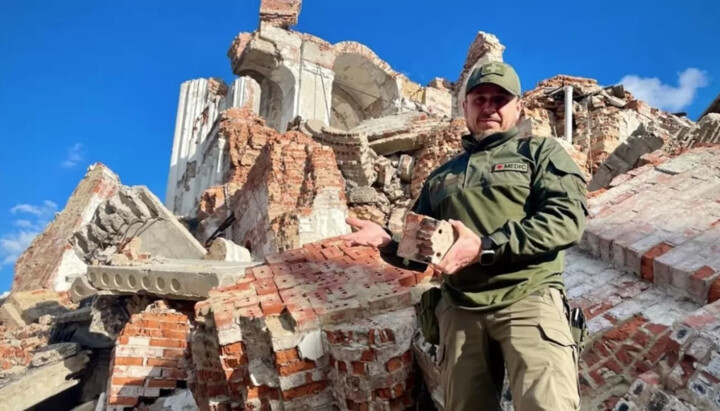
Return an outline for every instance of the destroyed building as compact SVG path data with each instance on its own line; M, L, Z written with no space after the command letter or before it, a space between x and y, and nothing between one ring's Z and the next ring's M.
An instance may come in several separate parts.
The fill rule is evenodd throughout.
M372 220L410 241L418 230L403 223L429 172L461 151L460 137L467 132L459 105L469 72L486 61L501 61L504 48L495 36L479 32L455 81L437 78L423 87L394 70L368 47L354 42L331 43L289 28L297 22L302 2L262 0L259 30L237 35L227 52L236 79L229 85L218 79L194 79L181 84L165 204L143 187L127 187L103 164L92 165L62 210L16 262L13 288L0 307L0 402L4 409L194 409L304 409L399 410L418 406L442 409L443 400L433 348L417 330L415 305L424 289L438 285L432 271L416 272L389 266L372 247L348 247L336 237L350 231L344 220L349 216ZM525 94L522 134L557 138L588 177L590 218L582 242L566 254L565 282L572 305L584 309L592 340L578 364L583 410L720 410L720 116L710 109L697 123L680 114L667 113L636 99L619 85L604 86L591 79L560 75L543 81Z

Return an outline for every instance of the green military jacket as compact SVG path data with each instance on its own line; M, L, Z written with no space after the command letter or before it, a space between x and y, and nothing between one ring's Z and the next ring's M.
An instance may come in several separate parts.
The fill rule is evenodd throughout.
M470 135L462 138L464 152L438 168L427 179L413 208L413 212L444 220L452 219L461 221L479 236L488 236L492 241L496 254L494 262L488 265L473 264L452 275L444 275L443 296L455 305L470 309L482 310L507 306L547 286L563 289L564 250L578 242L585 227L587 212L585 179L579 168L554 138L517 138L518 130L514 129L489 136L478 142Z

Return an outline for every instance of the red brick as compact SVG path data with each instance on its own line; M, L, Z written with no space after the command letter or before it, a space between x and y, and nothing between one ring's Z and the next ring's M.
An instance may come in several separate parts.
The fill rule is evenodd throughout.
M697 329L701 329L706 325L710 324L716 321L716 317L714 315L707 313L700 313L698 314L694 314L686 317L683 323L691 328Z
M273 294L268 294L260 296L260 304L262 311L265 316L276 315L282 313L285 308L285 306L282 300L277 292Z
M182 350L166 349L164 350L163 351L163 358L168 359L184 358L184 351Z
M665 242L663 242L656 245L649 250L642 256L641 261L641 270L642 278L651 282L652 282L654 278L653 267L653 263L654 259L664 254L673 248L673 246Z
M658 336L664 332L668 329L668 326L659 324L648 323L642 327L646 330L654 337Z
M619 375L622 374L622 367L613 359L609 359L603 363L602 366L607 368Z
M283 350L275 352L275 361L276 365L281 365L300 360L297 349L292 347L291 349Z
M170 368L174 368L179 367L179 360L158 359L154 358L148 358L147 361L147 366L164 367Z
M621 397L615 396L611 396L611 397L605 400L604 403L604 407L603 409L607 410L611 410L615 408L616 404L620 401Z
M231 344L227 345L221 347L221 351L222 355L243 355L244 353L244 347L242 342L236 342Z
M641 330L638 330L633 336L633 341L637 343L639 347L647 347L649 342L651 338L650 336Z
M256 280L254 284L257 294L262 296L263 295L277 293L278 289L272 277L268 278L263 278Z
M601 358L596 351L591 349L586 351L582 354L581 359L588 367L592 367L601 360Z
M361 357L361 361L366 362L371 362L375 360L375 353L373 349L367 349L362 352Z
M179 330L186 331L186 333L189 329L189 327L187 324L175 323L160 323L161 334L163 331L170 330Z
M150 339L150 346L159 347L186 348L186 341L182 340L170 339Z
M591 371L589 374L592 379L595 383L597 387L602 387L604 386L606 382L602 375L601 374L599 369L598 369Z
M353 375L366 375L367 373L367 364L363 362L353 361L355 362L352 362Z
M224 357L221 359L223 368L228 369L234 369L242 366L247 365L247 356L243 356L237 357Z
M152 379L150 379L147 386L149 387L170 388L176 388L177 382L177 380Z
M301 360L284 365L278 367L278 371L281 376L286 376L297 373L303 371L310 370L316 368L316 365L314 361L305 360Z
M143 365L144 359L145 358L137 357L115 357L113 361L115 365Z
M138 398L136 397L127 397L115 396L111 395L108 399L108 405L129 406L134 406L138 403Z
M185 341L187 337L187 332L182 330L168 330L164 329L160 331L163 338L168 338L181 340Z
M259 305L255 303L255 305L239 308L235 311L234 315L237 317L250 319L257 318L263 318L263 313Z
M650 363L655 364L659 360L662 355L666 353L666 349L670 341L670 334L669 329L662 337L657 340L644 356L645 360L649 361Z
M649 363L640 359L639 359L634 363L634 368L637 374L642 374L652 369L652 364Z
M704 266L694 272L691 276L691 280L701 280L706 279L712 276L715 272L711 267L707 266Z
M396 358L392 358L386 362L386 369L391 373L401 368L402 368L403 362L400 357L394 357Z
M151 329L159 329L161 325L162 324L158 321L146 320L142 320L140 323L141 327Z
M609 309L613 308L613 304L608 302L603 302L599 303L593 304L587 307L583 310L588 320L589 320L601 314L605 313Z
M407 287L411 287L417 284L417 280L414 273L407 273L403 275L404 276L398 278L398 281L401 286Z
M712 303L716 301L720 300L720 278L719 276L712 284L709 289L708 298L708 303Z
M643 350L638 347L628 344L623 344L620 348L616 354L616 358L622 363L626 365L630 365L634 360L638 353Z
M636 316L619 326L605 333L602 338L605 340L623 341L627 339L636 332L641 326L647 322L642 316Z
M250 271L256 280L258 280L266 278L272 278L273 274L271 269L270 267L266 265L261 265L263 266L257 266L245 271Z
M318 381L298 387L283 391L282 393L284 401L288 401L293 399L315 394L326 389L328 385L328 381Z
M111 381L111 385L116 386L143 386L144 382L144 378L122 377L113 377Z
M326 259L331 260L336 258L340 258L342 257L344 253L342 251L337 248L332 247L334 248L324 248L320 251Z

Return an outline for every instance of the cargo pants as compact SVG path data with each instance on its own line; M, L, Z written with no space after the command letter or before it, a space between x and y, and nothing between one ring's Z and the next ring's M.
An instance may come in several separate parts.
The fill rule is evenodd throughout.
M444 392L445 411L484 410L499 410L506 366L515 411L551 410L555 411L578 410L580 401L578 388L577 367L577 352L566 316L561 292L555 289L548 288L532 294L508 307L488 312L465 310L450 305L443 299L438 305L435 312L440 324L440 343L438 354Z

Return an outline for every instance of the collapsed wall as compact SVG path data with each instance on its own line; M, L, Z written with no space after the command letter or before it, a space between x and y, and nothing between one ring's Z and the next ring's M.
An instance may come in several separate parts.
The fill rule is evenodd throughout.
M132 238L137 238L141 241L140 252L161 257L202 258L206 251L146 187L126 187L121 185L118 177L104 165L98 163L91 166L63 209L48 226L44 232L34 239L30 246L16 261L13 292L47 289L62 292L68 291L76 278L85 276L88 265L108 261L111 256L125 247Z

